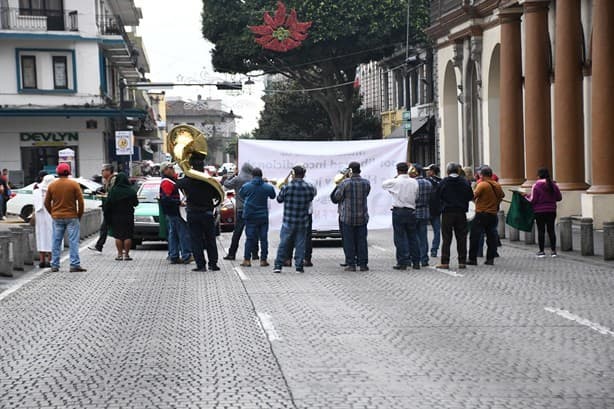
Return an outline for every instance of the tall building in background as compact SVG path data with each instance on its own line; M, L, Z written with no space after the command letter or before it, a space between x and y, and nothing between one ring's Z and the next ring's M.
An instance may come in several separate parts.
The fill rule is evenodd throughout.
M89 177L100 172L100 165L106 161L126 166L131 158L115 156L115 131L131 129L136 135L134 160L140 159L144 140L158 137L149 99L145 92L131 87L132 83L142 80L149 69L146 53L141 40L135 33L142 15L132 0L2 0L0 4L0 142L0 166L11 169L11 180L25 184L33 180L40 170L54 171L60 150L68 148L75 152L73 174Z

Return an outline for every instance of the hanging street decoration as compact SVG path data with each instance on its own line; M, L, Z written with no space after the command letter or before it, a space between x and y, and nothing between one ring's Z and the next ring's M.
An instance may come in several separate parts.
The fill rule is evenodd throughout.
M299 22L295 8L291 10L288 15L286 5L280 1L277 4L277 9L273 17L267 12L264 13L264 25L248 27L255 36L255 41L265 49L277 52L287 52L300 46L304 40L308 37L307 32L312 25L312 22Z

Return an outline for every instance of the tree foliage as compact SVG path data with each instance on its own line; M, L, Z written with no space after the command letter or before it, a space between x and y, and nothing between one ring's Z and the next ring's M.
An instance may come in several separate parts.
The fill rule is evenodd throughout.
M214 69L222 72L245 73L260 70L270 73L279 73L295 81L303 88L326 88L311 94L324 110L331 122L335 137L346 139L351 137L354 91L351 83L355 80L357 66L362 63L380 59L391 53L396 45L405 43L407 2L411 5L409 31L411 44L423 42L423 29L428 23L428 0L289 0L285 2L289 9L295 8L301 21L313 21L309 36L299 48L286 53L278 53L265 50L254 42L254 37L246 26L262 24L263 12L275 10L275 0L203 0L203 35L216 46L212 53Z
M300 88L296 83L283 82L273 85L264 97L265 108L259 121L259 126L254 132L254 138L259 139L290 140L334 140L335 136L332 125L322 106L308 93L294 91ZM352 139L374 139L381 138L381 122L379 118L371 113L360 108L360 97L355 95L354 102Z

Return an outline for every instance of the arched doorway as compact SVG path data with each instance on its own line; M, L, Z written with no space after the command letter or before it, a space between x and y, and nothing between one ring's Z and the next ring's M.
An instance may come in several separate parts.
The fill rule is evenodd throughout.
M452 161L459 161L459 105L457 93L457 79L454 67L451 61L446 66L444 79L443 102L443 125L442 123L443 134L440 140L442 164Z
M488 129L484 136L487 141L487 160L492 168L496 170L500 169L500 159L501 155L500 150L500 63L500 45L496 45L491 54L488 77L488 93L487 97L488 109Z

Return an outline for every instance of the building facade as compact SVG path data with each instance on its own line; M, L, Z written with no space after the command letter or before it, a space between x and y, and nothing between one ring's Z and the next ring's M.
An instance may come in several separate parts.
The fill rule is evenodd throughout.
M382 134L384 138L409 138L409 158L411 162L426 164L434 162L436 158L436 154L433 87L433 57L431 48L416 48L410 49L400 48L396 52L384 59L359 66L358 71L362 101L362 106L380 116L382 121Z
M597 227L607 220L614 220L614 174L607 169L607 160L614 155L614 139L608 128L608 119L614 117L614 53L610 44L614 36L614 2L607 0L434 0L431 4L431 24L428 33L435 42L437 119L442 164L454 160L473 167L486 162L493 167L505 186L529 188L536 179L537 169L544 166L552 170L555 179L564 192L564 199L559 208L559 216L580 215L593 218Z
M12 180L26 184L34 180L40 170L54 170L58 162L58 151L70 147L75 153L74 175L88 177L98 174L102 163L112 161L119 162L129 159L115 156L114 130L133 129L136 133L153 131L148 99L145 92L129 88L129 84L141 80L149 69L145 51L135 29L142 15L132 0L1 0L0 5L0 142L0 164L13 172Z
M236 119L241 117L234 114L232 110L228 112L222 109L222 101L217 99L203 99L199 96L196 101L192 101L168 97L166 103L166 121L168 130L177 125L186 124L194 126L206 135L209 149L207 163L211 165L218 165L228 161L228 156L227 151L237 135L236 130Z

